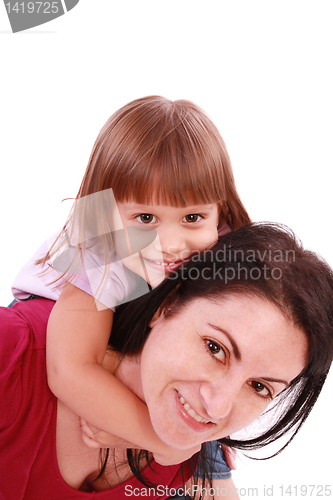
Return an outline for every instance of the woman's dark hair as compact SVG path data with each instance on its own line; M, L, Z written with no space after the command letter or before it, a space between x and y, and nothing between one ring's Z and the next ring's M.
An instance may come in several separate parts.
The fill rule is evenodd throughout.
M308 360L305 368L276 399L280 411L279 417L270 428L257 437L247 440L240 440L224 438L221 442L239 449L248 450L258 449L278 439L288 432L291 436L286 444L281 447L280 451L289 444L309 414L319 395L329 370L333 356L333 273L329 266L313 252L305 250L301 243L287 227L268 223L248 225L221 237L215 247L195 256L185 265L175 271L162 283L148 294L118 308L115 316L110 343L112 347L123 355L140 353L150 332L149 324L157 309L163 307L165 318L176 314L192 300L202 297L213 299L225 295L243 294L254 295L269 301L277 307L296 325L303 330L308 339L309 347Z

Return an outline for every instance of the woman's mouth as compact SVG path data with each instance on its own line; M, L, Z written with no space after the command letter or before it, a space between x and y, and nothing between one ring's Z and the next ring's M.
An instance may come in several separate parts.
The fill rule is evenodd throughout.
M198 422L205 424L207 424L211 423L210 421L203 418L194 411L191 407L179 393L178 392L178 397L180 401L186 411L192 418Z

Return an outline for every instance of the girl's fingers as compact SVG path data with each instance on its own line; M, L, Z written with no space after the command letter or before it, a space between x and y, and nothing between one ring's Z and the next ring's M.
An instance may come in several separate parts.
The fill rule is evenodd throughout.
M97 441L94 438L94 434L87 423L84 419L80 418L80 422L81 436L83 441L88 447L95 448L100 448L101 444Z
M230 469L235 470L237 466L236 465L236 450L223 444L221 444L221 447L224 453L225 459Z

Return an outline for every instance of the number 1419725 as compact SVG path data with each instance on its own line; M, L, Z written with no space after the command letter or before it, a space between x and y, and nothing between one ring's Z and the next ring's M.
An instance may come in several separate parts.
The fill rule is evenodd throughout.
M294 486L290 485L288 486L280 486L281 496L309 496L318 497L331 496L331 485L306 485Z
M19 14L20 13L25 14L23 13L28 13L33 14L31 13L55 14L59 12L59 0L57 1L49 2L35 1L31 1L26 3L24 2L19 2L13 3L9 2L5 4L7 9L8 14L15 13Z

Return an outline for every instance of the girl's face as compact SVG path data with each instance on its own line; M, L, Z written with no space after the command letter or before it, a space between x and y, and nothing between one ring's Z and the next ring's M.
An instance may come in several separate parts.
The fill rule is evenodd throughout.
M234 295L221 300L197 299L173 316L166 319L160 318L151 322L152 330L142 351L140 365L141 386L135 391L147 403L153 427L160 439L170 446L179 449L185 449L207 441L225 437L247 426L261 414L267 406L305 367L308 347L306 335L269 302L252 296Z
M141 259L138 253L122 260L125 266L148 281L152 286L156 286L164 279L165 275L170 273L178 267L195 252L200 252L210 247L217 241L218 235L217 229L219 216L219 208L217 203L184 207L176 207L160 205L142 205L132 202L116 202L122 223L125 228L129 226L149 228L156 230L158 236L152 243L141 251Z

